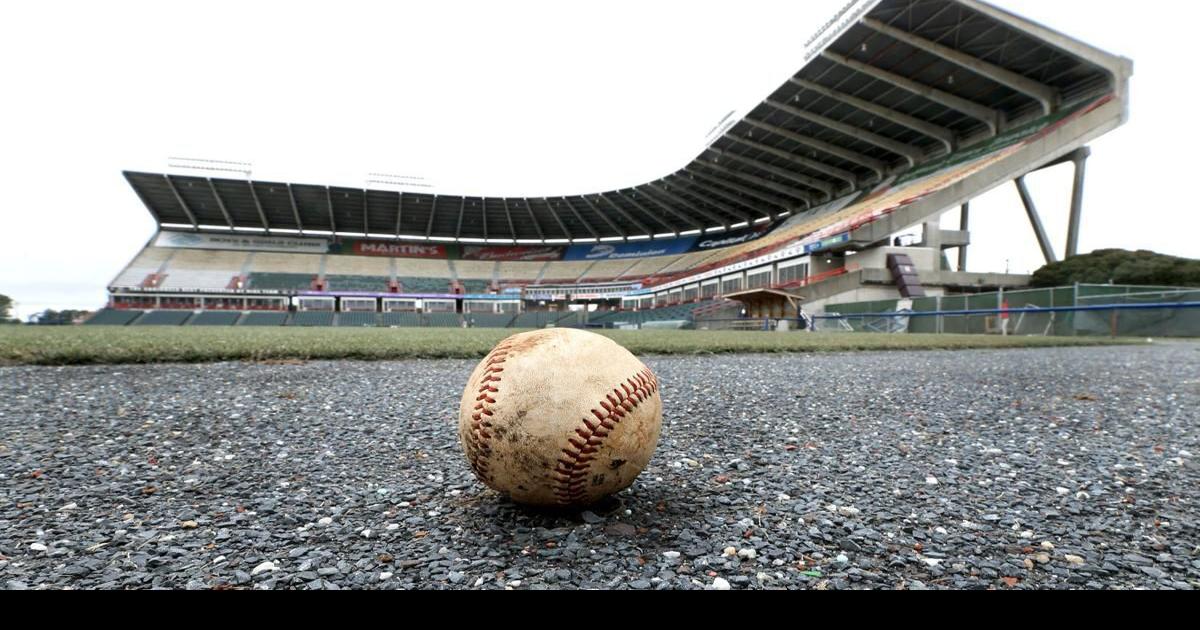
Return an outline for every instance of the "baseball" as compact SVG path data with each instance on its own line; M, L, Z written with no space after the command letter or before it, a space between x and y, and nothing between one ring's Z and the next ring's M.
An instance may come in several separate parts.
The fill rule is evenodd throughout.
M630 486L650 460L660 435L662 408L656 375L629 351L606 337L574 329L549 329L515 335L501 342L474 370L461 399L459 433L467 460L479 481L519 503L545 507L583 507Z

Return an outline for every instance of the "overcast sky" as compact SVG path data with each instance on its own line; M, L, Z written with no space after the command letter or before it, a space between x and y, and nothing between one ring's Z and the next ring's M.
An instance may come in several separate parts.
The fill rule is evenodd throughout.
M541 196L592 192L639 184L676 170L703 150L709 130L731 109L743 115L801 67L802 42L846 0L537 2L531 1L343 2L110 2L5 2L0 10L0 290L17 300L21 316L47 308L98 308L105 300L104 288L154 232L154 222L120 174L123 169L165 171L168 156L250 161L256 178L362 187L369 171L422 177L446 194ZM998 0L998 5L1135 61L1131 123L1093 144L1081 245L1084 251L1113 246L1200 257L1193 151L1200 137L1194 124L1196 62L1187 52L1200 11L1194 2L1090 0ZM1041 266L1040 253L1011 184L974 203L971 270L1026 272ZM1063 252L1071 172L1067 165L1028 178L1059 253Z

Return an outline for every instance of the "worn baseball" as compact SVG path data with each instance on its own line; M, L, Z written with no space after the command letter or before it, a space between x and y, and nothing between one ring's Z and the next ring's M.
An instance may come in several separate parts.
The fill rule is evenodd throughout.
M503 341L474 369L462 397L458 431L469 464L480 481L518 503L547 507L584 507L630 486L651 459L661 431L662 406L656 375L629 351L606 337L575 329L550 329L516 335Z

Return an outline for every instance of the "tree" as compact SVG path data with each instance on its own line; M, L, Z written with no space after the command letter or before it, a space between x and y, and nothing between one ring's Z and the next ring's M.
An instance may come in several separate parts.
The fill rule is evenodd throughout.
M49 309L29 317L29 323L34 325L47 326L64 326L74 324L86 318L90 313L86 311L72 310L57 311Z
M1054 264L1046 266L1034 273L1031 285L1036 288L1045 288L1067 286L1077 283L1088 284L1106 284L1154 286L1200 287L1200 261L1164 255L1145 250L1133 251L1110 249L1096 251L1086 255L1076 256Z
M17 320L11 318L12 300L7 295L0 294L0 324L13 324L18 323Z

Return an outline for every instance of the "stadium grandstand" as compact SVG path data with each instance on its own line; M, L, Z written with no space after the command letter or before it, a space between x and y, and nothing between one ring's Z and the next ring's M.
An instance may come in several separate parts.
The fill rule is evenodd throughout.
M1033 171L1070 161L1076 170L1065 255L1077 253L1088 143L1126 122L1133 63L977 0L855 0L806 41L799 71L743 117L730 117L707 148L689 164L659 179L626 189L551 198L474 197L128 171L124 176L159 227L151 239L111 283L109 304L88 323L114 325L471 326L492 327L589 326L613 327L678 326L738 313L773 300L819 312L825 304L954 294L1026 286L1028 277L967 271L970 200L999 186L1015 182L1047 262L1057 258L1023 178ZM961 230L942 230L939 219L947 212L960 212ZM923 225L920 242L897 243L895 235Z

